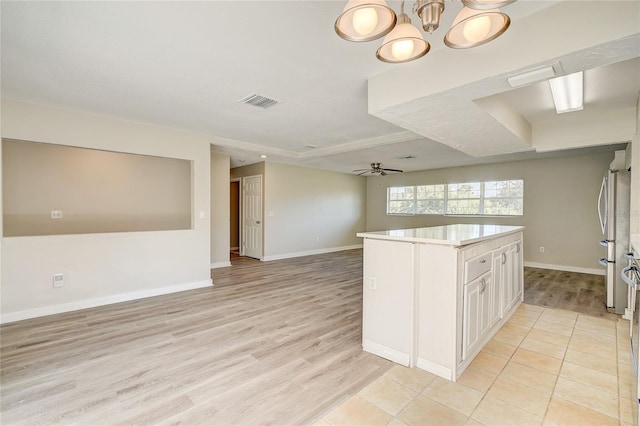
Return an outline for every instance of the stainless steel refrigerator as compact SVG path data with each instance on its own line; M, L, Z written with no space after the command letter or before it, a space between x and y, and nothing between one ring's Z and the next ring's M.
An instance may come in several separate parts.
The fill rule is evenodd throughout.
M627 286L621 278L622 269L627 266L628 261L626 255L629 250L630 177L630 171L622 169L616 170L612 167L604 177L598 201L598 211L604 239L599 243L607 249L606 257L600 259L600 264L606 268L605 279L606 305L609 310L618 314L624 314L627 306Z

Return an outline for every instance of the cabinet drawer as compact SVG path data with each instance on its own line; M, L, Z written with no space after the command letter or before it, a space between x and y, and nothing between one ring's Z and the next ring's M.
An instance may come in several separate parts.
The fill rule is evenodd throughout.
M489 272L492 267L492 254L493 253L489 252L483 255L478 256L465 262L464 269L464 283L468 283L473 280L485 273Z

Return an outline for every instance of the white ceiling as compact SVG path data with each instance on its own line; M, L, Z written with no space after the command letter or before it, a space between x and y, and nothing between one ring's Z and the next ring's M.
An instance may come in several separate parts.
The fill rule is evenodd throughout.
M365 167L374 160L388 167L416 170L567 154L568 148L612 149L629 140L635 131L635 107L640 87L640 10L637 1L562 1L520 0L502 10L512 18L511 28L498 40L476 49L456 50L444 47L441 39L462 4L447 0L441 28L425 38L432 43L431 53L416 62L396 65L382 63L374 57L380 42L352 43L340 39L332 28L346 1L112 2L2 2L2 97L89 111L211 135L212 150L230 155L234 166L262 161L259 154L269 155L269 160L346 172ZM566 73L585 69L585 111L556 115L546 82L512 90L505 77L537 65L559 62ZM255 92L282 102L266 110L246 105L237 101ZM586 137L570 129L585 129ZM399 2L388 2L398 12ZM594 132L583 122L599 128ZM593 30L592 19L600 24ZM398 157L415 156L408 161Z

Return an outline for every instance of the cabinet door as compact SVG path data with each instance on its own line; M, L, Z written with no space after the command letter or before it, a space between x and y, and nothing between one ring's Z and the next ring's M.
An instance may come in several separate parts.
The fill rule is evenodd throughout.
M503 250L497 250L493 252L493 264L491 282L491 301L490 310L491 308L490 321L491 325L493 325L499 321L502 317L502 291L504 278L503 275L504 261Z
M512 305L513 295L513 289L511 286L512 276L513 272L511 267L512 263L509 257L509 246L505 246L494 252L494 269L498 270L499 280L494 283L497 291L499 294L499 302L500 318L502 318Z
M481 312L479 336L480 341L493 325L492 318L493 286L494 285L491 272L480 278L480 287L481 285L480 294Z
M465 285L464 286L463 295L464 299L463 340L463 359L466 359L468 353L472 353L482 339L483 335L488 332L491 326L491 311L490 307L491 303L492 286L491 273L488 273Z
M463 345L463 351L462 355L463 359L466 359L468 351L477 343L479 336L479 321L480 315L479 311L480 307L480 291L481 287L479 279L468 284L464 285L463 294L464 300Z
M510 288L510 306L514 306L512 305L522 298L523 280L522 257L521 242L517 242L509 246L508 261L510 268L510 280L509 284Z

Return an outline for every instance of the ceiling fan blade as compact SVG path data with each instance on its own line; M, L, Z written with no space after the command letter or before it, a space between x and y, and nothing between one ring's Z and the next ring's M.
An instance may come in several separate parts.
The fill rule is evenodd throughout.
M404 170L394 169L383 168L382 170L387 171L398 172L402 173L403 171Z
M367 171L364 171L360 173L357 174L357 176L360 176L370 172L370 170L365 170Z
M385 176L388 174L384 171L381 171L380 174L381 176Z
M368 171L370 171L370 169L355 169L357 170L352 170L352 172Z

